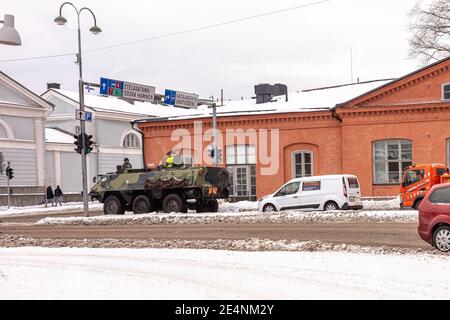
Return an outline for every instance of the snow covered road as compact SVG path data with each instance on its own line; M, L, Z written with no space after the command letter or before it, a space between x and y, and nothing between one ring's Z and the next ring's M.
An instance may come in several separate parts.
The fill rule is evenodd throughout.
M11 249L0 249L0 299L447 299L450 295L450 258L425 254L409 255L382 255L363 253L329 252L234 252L227 251L166 249L75 249L15 248Z

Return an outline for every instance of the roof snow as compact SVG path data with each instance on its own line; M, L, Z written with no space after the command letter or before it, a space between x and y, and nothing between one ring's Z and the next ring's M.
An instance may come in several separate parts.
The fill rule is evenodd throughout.
M225 106L217 106L217 113L218 117L242 115L265 114L288 113L301 112L324 111L329 110L340 104L385 85L393 80L379 80L361 83L339 86L293 92L289 93L287 102L285 96L279 96L274 98L272 102L261 104L256 104L256 99L251 99L231 101L224 102ZM192 110L190 115L182 115L167 117L170 120L178 120L196 118L208 117L212 116L212 109L204 105L195 110Z
M85 94L85 106L96 111L102 111L120 113L125 113L134 114L139 116L162 117L168 117L192 114L192 110L185 109L171 106L157 105L147 102L136 102L133 104L127 102L127 101L116 98L97 95ZM79 92L68 91L59 89L52 89L49 91L54 91L78 103L79 101Z
M45 132L46 142L50 143L74 144L74 137L70 134L61 131L57 129L51 128L45 128Z
M226 101L224 106L217 107L217 113L219 117L242 115L305 112L330 110L340 104L346 102L363 94L371 91L392 81L390 80L378 80L367 82L331 87L300 91L293 92L289 93L289 101L285 101L285 96L274 97L273 102L262 104L256 104L256 99L251 99L231 101ZM198 106L198 109L185 109L171 106L157 105L146 102L136 102L132 104L117 98L86 94L85 97L85 105L95 111L101 111L132 114L142 118L155 118L156 121L185 119L209 117L212 116L212 109L205 105ZM50 89L78 103L78 93L59 89Z

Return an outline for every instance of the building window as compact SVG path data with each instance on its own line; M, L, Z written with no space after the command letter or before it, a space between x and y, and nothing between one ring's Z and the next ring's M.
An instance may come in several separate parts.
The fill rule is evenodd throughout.
M232 201L241 201L245 200L256 201L256 148L252 145L233 145L231 146L227 146L226 151L226 156L227 168L230 174L230 197Z
M139 139L135 134L131 133L125 137L125 138L123 142L123 147L126 148L140 148L140 144Z
M412 156L412 145L411 141L405 140L386 140L373 143L373 156L374 184L398 184L401 180L408 167L412 165L413 161Z
M308 151L299 151L301 152L296 152L292 154L292 167L293 177L296 178L309 177L313 176L313 153Z
M443 100L450 100L450 83L446 84L445 84L442 86L443 90Z
M226 151L227 149L227 165L252 164L256 164L256 151L255 146L249 145L234 145L232 146L227 146Z

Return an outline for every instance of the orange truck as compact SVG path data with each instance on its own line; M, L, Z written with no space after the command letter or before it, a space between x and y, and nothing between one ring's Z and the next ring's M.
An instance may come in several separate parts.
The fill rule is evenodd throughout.
M419 164L417 165L409 166L403 177L400 193L401 193L401 208L412 208L418 210L421 202L427 193L434 185L444 183L450 182L450 175L449 170L445 165L439 164Z

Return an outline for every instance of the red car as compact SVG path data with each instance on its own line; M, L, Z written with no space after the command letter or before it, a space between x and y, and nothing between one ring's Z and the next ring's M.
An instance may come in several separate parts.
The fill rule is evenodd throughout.
M425 241L431 244L439 250L443 252L447 252L450 251L450 183L435 185L426 195L419 208L419 226L418 231L421 238Z

